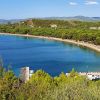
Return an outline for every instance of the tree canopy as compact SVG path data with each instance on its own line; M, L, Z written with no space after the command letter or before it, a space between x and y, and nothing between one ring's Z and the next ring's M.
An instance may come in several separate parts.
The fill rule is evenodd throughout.
M67 39L72 39L77 41L80 40L78 41L83 41L95 44L100 45L100 22L90 22L74 21L69 21L53 20L44 20L38 19L34 19L32 20L28 20L21 22L13 24L8 24L0 25L0 32L10 33L15 34L13 33L20 34L29 34L39 36L47 36L60 38ZM52 28L51 25L57 25L57 28ZM95 28L97 29L91 29L91 27Z

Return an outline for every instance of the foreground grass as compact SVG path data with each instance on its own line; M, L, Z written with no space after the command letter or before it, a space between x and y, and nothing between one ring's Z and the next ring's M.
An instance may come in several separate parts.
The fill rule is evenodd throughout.
M78 73L73 70L74 71L71 71L69 76L67 76L63 73L56 77L52 77L47 73L41 70L36 71L32 76L29 81L28 81L25 83L20 80L20 78L17 78L11 70L5 71L1 66L0 69L0 100L99 100L100 98L100 81L91 81L87 79L86 78L86 77L79 76Z

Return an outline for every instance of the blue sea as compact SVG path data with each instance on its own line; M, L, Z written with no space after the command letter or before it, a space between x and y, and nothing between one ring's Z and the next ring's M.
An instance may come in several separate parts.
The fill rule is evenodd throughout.
M35 38L21 37L17 36L1 35L0 36L0 56L3 60L4 67L7 68L10 66L11 68L18 77L20 70L20 68L27 66L31 67L29 68L35 71L41 69L53 76L57 76L58 75L62 72L67 73L65 72L70 72L73 68L77 71L79 72L96 71L100 71L100 53L98 53L92 50L86 48L80 47L75 45L62 42L51 40Z

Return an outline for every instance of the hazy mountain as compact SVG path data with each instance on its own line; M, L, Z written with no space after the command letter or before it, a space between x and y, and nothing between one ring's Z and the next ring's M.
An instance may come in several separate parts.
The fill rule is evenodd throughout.
M14 23L19 22L24 20L26 19L12 19L10 20L0 19L0 24L6 24L10 22L10 23Z
M2 24L3 23L7 23L9 21L2 19L0 19L0 23Z
M91 17L79 16L76 16L72 17L47 17L42 19L50 19L55 20L53 19L58 20L74 20L87 21L100 21L100 17Z
M53 20L73 20L86 21L100 21L100 17L91 17L79 16L75 16L73 17L49 17L39 18L35 18L35 19L47 19L50 20L48 19ZM0 24L6 24L10 22L10 23L14 23L26 20L28 19L14 19L8 20L0 19ZM29 18L30 19L34 19L34 18Z

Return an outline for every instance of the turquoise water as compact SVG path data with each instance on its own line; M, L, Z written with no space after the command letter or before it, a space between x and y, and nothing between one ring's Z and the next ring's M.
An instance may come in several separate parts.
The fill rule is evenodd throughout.
M14 71L17 76L21 67L28 66L32 69L36 71L36 70L41 69L47 72L51 75L54 76L58 75L62 72L66 72L64 73L71 71L73 67L76 71L86 72L84 71L100 71L100 53L95 52L89 49L80 47L71 44L63 43L65 42L53 41L44 39L32 38L20 37L16 36L0 35L0 56L2 57L4 64L5 67L7 68L8 65L10 65Z

